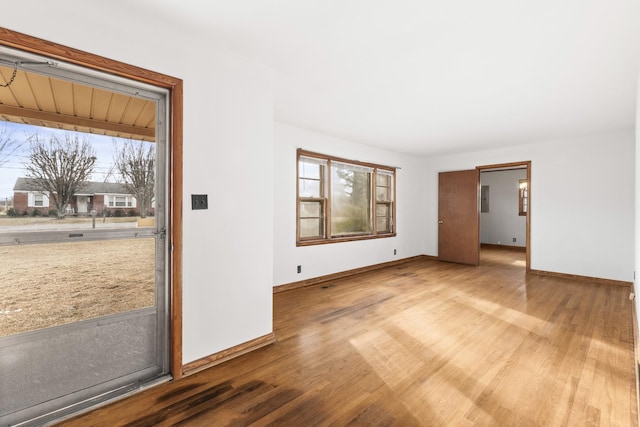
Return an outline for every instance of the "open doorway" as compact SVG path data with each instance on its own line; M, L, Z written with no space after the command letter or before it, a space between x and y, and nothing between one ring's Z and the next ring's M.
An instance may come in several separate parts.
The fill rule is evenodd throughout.
M0 424L40 425L164 379L180 376L180 326L179 295L180 259L169 248L180 254L181 204L181 117L182 81L9 31L0 32L0 80L4 89L0 112L0 123L11 149L4 152L0 187L5 193L0 244L4 269L13 261L9 284L12 292L3 292L0 326L0 369L12 386L0 393ZM147 195L125 186L129 181L110 178L121 147L143 147L142 153L151 153L153 182ZM37 181L48 164L65 165L64 180L47 178ZM72 192L46 187L57 182L69 183L75 171L85 171ZM132 266L140 266L141 272L120 273ZM68 159L85 159L86 169ZM44 286L59 288L58 294L47 291Z
M531 161L478 167L480 175L480 265L508 269L524 269L528 271L530 267L530 235L529 231L530 215L530 177Z

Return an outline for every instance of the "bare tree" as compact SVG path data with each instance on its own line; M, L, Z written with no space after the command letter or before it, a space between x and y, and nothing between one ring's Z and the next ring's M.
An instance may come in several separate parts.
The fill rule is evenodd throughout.
M18 140L14 139L11 132L5 127L0 127L0 167L7 162L12 154L19 148Z
M129 140L119 150L116 146L114 157L114 163L116 168L124 180L124 184L128 192L134 195L138 203L141 218L146 217L154 197L155 173L155 151L154 144L147 144L140 142Z
M94 149L86 138L81 139L76 135L65 133L63 140L54 135L46 141L36 134L30 138L30 147L29 162L25 165L28 177L32 179L31 183L32 189L50 193L49 197L54 203L60 218L65 216L66 210L75 194L85 185L93 171L96 158Z

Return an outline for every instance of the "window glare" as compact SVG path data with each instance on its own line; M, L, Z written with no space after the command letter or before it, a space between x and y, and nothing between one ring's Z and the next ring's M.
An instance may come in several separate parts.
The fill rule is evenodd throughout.
M305 178L309 178L320 179L320 169L322 166L318 164L313 164L302 161L298 164L300 164L300 176Z
M321 190L320 181L314 180L300 179L299 188L299 197L310 197L317 198L321 197Z
M371 190L371 173L358 171L349 168L345 168L340 166L332 166L332 187L331 194L332 198L331 223L332 236L338 235L364 233L369 233L371 230L370 198Z
M300 220L300 234L302 238L323 237L322 227L322 223L320 219L314 218L306 218Z
M312 217L321 217L321 207L320 203L316 202L303 202L299 205L301 210L300 213L301 218Z

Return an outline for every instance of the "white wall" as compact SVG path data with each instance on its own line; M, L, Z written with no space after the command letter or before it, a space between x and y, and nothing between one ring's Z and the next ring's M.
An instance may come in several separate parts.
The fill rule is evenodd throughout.
M274 285L280 285L320 276L423 254L425 249L424 242L424 221L423 217L425 196L424 183L424 169L419 158L386 151L281 123L275 123L275 160L274 269ZM300 247L296 247L296 148L344 158L400 167L396 174L397 207L397 237ZM296 265L302 265L302 274L297 274ZM393 254L395 248L398 254Z
M183 333L185 361L197 359L272 332L273 206L273 117L271 89L260 71L227 57L212 54L206 59L191 58L202 65L185 73L184 192L185 201L183 221L184 239L183 280ZM209 194L209 209L205 211L191 211L190 194Z
M261 66L215 47L216 41L180 26L169 17L154 16L154 10L122 0L99 2L22 0L11 4L10 12L0 15L0 26L184 79L184 109L184 323L183 364L272 332L271 286L421 254L437 255L437 177L438 171L466 169L481 165L532 160L531 268L626 281L633 280L634 258L634 130L563 139L499 150L433 157L426 160L374 148L282 124L275 124L275 151L270 73ZM403 167L397 174L397 217L398 236L394 238L296 248L295 243L295 149L299 147L337 156ZM211 207L206 211L192 211L187 207L192 193L209 193ZM303 274L296 274L296 265L303 265Z
M12 5L10 13L0 14L0 26L180 78L184 80L184 189L183 364L272 332L273 226L273 117L270 73L260 65L213 47L214 41L197 34L189 35L190 29L165 21L148 8L136 10L136 5L118 0L107 2L84 2L64 0L53 2L23 0ZM190 211L190 194L209 194L209 209L205 211Z
M526 247L526 216L519 216L519 180L526 179L526 169L511 170L486 171L480 173L481 185L489 187L489 212L481 212L480 217L480 239L481 243ZM512 242L514 237L517 242Z
M634 287L636 310L637 315L640 316L640 300L639 295L640 289L640 285L636 279L636 275L640 280L640 226L637 224L640 224L640 72L638 78L637 92L636 105L637 103L636 112L635 145L635 233L635 270L634 279ZM636 324L637 330L640 330L640 324ZM638 343L636 343L636 350L638 347ZM637 359L640 355L636 354Z
M422 159L384 151L277 122L275 129L274 286L420 254L437 255L437 178L440 171L470 169L478 166L532 160L531 199L531 269L624 281L633 281L634 258L633 254L634 200L634 138L632 130L597 134L534 143L503 149L434 157ZM398 237L389 239L302 247L295 246L295 148L300 148L348 158L402 166L398 173ZM302 265L302 274L296 274L296 265ZM393 256L393 248L398 249L398 256Z
M578 136L559 140L542 142L503 149L436 157L429 159L426 186L428 190L425 218L427 225L427 255L437 255L437 182L438 172L473 168L477 166L531 160L531 264L533 269L625 281L633 281L634 177L634 135L632 129L625 131Z

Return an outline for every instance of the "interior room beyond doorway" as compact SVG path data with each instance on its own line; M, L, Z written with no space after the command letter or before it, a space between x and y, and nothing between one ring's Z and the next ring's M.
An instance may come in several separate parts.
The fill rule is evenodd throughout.
M520 164L499 165L486 168L480 167L480 242L481 246L480 265L492 266L511 269L528 267L528 261L529 235L528 231L529 209L529 166L527 162Z

